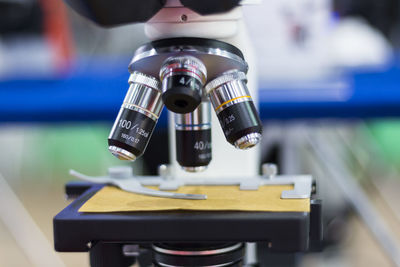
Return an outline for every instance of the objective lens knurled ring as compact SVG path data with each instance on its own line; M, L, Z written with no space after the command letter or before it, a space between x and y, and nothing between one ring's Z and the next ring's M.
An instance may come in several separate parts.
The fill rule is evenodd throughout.
M164 61L162 69L160 71L160 76L162 80L164 76L170 72L169 70L171 69L171 65L174 65L173 68L179 68L194 69L198 72L200 72L200 78L202 82L205 82L207 74L207 71L205 65L198 58L191 56L187 56L182 55L184 56L173 57L168 59Z
M231 81L245 80L246 83L247 81L247 77L245 73L237 70L232 70L225 72L220 76L209 82L204 88L207 94L208 94L213 90L217 88L226 83L233 82Z
M130 84L133 83L139 83L157 90L161 90L161 85L159 81L155 78L151 76L147 75L137 71L134 71L130 76L128 81Z

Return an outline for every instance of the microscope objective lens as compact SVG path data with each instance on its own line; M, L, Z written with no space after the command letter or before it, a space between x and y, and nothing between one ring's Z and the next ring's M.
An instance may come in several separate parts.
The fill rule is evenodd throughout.
M177 57L171 57L164 61L160 71L160 79L162 83L162 89L163 93L162 98L167 108L171 111L182 114L192 112L195 110L200 103L202 98L202 89L206 81L207 77L206 67L204 65L199 59L191 56L179 56Z
M146 148L161 112L163 107L160 86L158 80L152 77L138 72L133 72L129 79L130 86L120 110L111 131L108 139L109 149L113 155L122 160L134 161L135 159L143 154Z
M262 125L257 111L255 107L246 85L247 79L245 73L236 70L232 70L222 74L222 75L208 83L205 88L206 91L214 108L227 141L239 149L247 149L253 147L260 141L262 134Z
M206 98L198 107L195 111L185 114L175 114L176 151L177 161L184 170L188 172L197 172L204 171L210 162L212 157L211 150L211 128L210 103Z

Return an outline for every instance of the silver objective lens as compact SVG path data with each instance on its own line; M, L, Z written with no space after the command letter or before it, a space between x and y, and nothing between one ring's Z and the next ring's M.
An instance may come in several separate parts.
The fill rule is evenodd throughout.
M193 112L185 114L175 114L176 152L177 161L185 171L192 172L199 172L205 170L210 162L212 157L211 152L211 120L210 103L206 98Z
M219 120L227 141L239 149L247 149L252 147L259 143L262 135L262 126L257 112L246 85L247 81L246 74L237 70L232 70L224 73L208 83L205 88Z
M207 79L207 75L206 68L200 60L192 56L179 56L175 57L171 57L164 61L160 71L160 79L162 83L162 89L163 93L162 97L165 104L168 109L176 113L180 113L182 114L192 112L195 110L200 103L202 98L202 89Z
M163 107L163 103L161 97L160 83L155 78L139 72L133 72L129 79L130 86L108 139L109 149L111 153L119 159L133 161L144 153L158 119Z

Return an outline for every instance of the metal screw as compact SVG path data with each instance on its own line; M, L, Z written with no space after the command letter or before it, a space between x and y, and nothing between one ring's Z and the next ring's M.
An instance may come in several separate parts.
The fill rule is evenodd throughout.
M278 168L276 164L272 163L266 163L262 165L262 173L263 175L269 177L267 178L271 178L277 175L278 173Z
M171 170L170 166L166 164L163 164L158 167L158 173L161 177L166 178L172 177L171 176Z
M181 16L181 20L182 22L186 22L188 18L187 15L183 14Z

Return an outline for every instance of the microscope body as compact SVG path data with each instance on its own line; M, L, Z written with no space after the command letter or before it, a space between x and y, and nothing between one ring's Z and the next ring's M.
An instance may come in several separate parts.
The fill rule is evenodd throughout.
M145 33L151 42L137 49L129 66L131 74L129 81L130 87L109 137L109 151L120 159L132 161L144 153L164 104L169 110L169 136L170 162L169 171L172 177L215 177L219 179L257 175L259 168L259 151L254 147L261 139L262 126L256 109L257 99L256 73L252 48L242 17L241 7L237 7L222 14L200 15L176 0L171 0L149 20L145 23ZM215 112L216 116L211 114L211 103ZM234 146L229 146L225 139Z
M263 166L263 175L259 176L260 162L259 144L262 134L262 125L257 111L258 97L256 58L243 19L240 4L258 2L249 0L204 0L120 0L116 2L107 0L64 0L79 13L102 26L113 26L124 23L145 22L145 34L151 41L136 50L129 66L129 88L108 138L109 151L119 159L133 161L144 153L163 109L169 109L168 118L170 165L155 177L122 177L134 178L139 185L157 186L161 190L176 190L185 185L207 186L211 185L236 186L242 190L254 191L263 185L293 185L293 190L282 191L281 199L310 198L311 190L311 177L282 177L275 179L276 169ZM267 244L265 248L291 252L304 251L308 248L310 221L319 220L318 213L311 219L310 212L277 212L193 211L150 212L103 214L80 213L76 208L100 188L94 187L82 189L83 195L54 218L56 251L90 251L91 266L130 266L132 260L124 261L133 255L141 260L141 247L152 253L151 261L140 265L165 266L240 266L257 263L256 248L256 242ZM318 212L321 203L315 203ZM192 197L196 194L179 194ZM71 232L79 234L70 236Z
M246 30L246 26L243 20L241 7L238 7L226 13L220 14L203 16L182 5L179 1L168 1L165 8L161 10L145 24L145 33L149 39L154 40L183 37L215 39L231 44L238 48L243 54L246 61L250 67L247 74L248 81L247 86L254 102L258 103L257 73L253 48ZM258 175L260 163L258 147L243 151L230 146L226 141L223 133L220 129L218 118L213 113L211 117L212 141L212 159L206 171L202 172L192 173L183 170L177 161L175 127L175 122L173 114L169 112L169 141L171 165L171 171L176 175L182 176L203 177L220 177L221 179L233 177Z

